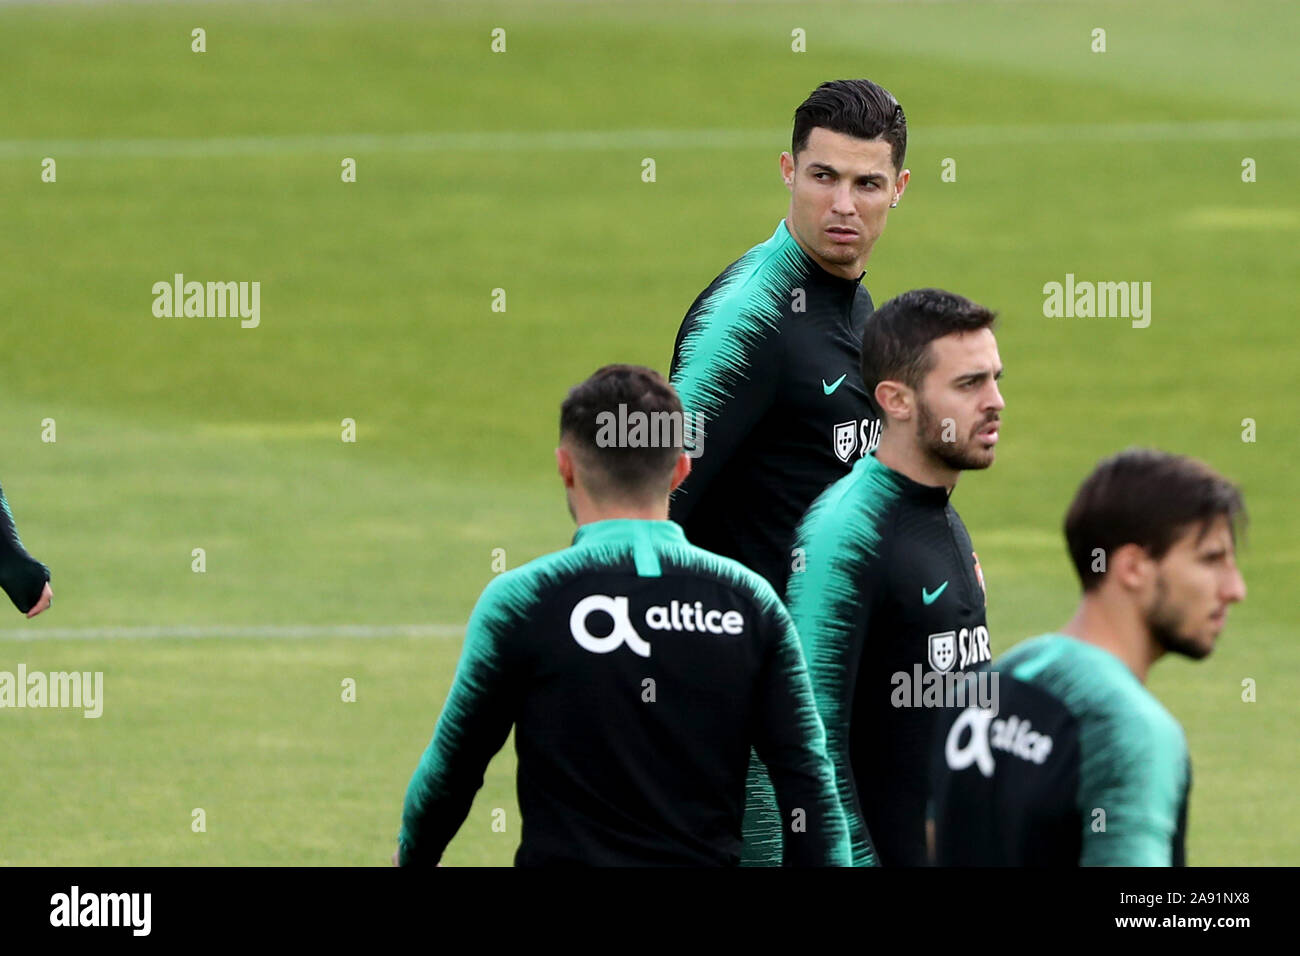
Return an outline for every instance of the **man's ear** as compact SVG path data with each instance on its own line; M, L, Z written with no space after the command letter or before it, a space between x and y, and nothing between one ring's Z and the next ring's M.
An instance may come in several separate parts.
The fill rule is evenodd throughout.
M1155 564L1144 548L1135 543L1126 543L1107 555L1106 576L1115 580L1127 590L1141 592L1154 576Z
M887 418L902 421L908 421L912 417L913 399L912 388L900 382L891 380L883 380L878 383L874 391L874 398L877 405Z
M793 180L795 169L795 161L789 151L780 153L779 164L783 180L788 189L793 190Z
M910 170L904 169L898 176L896 180L896 185L894 202L897 202L902 196L910 179Z
M563 482L565 488L574 488L574 465L573 458L568 449L561 446L556 448L556 454L557 470Z
M669 490L670 494L678 488L691 471L691 458L684 452L680 454L676 463L671 477Z

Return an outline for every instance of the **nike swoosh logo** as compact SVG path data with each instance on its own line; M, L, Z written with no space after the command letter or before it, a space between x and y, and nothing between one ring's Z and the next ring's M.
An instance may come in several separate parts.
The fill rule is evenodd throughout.
M948 586L948 581L947 580L931 594L924 586L922 590L922 598L924 605L928 606L933 604Z
M827 385L823 378L822 383L825 395L831 395L836 390L846 377L847 373L843 373L832 385Z

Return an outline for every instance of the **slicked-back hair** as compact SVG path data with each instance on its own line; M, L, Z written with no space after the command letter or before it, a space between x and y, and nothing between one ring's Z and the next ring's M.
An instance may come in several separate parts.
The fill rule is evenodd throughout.
M673 470L683 448L681 429L684 425L683 407L675 390L655 369L621 363L603 366L583 382L571 388L560 409L560 441L567 441L583 470L584 483L589 493L602 500L637 500L668 492ZM641 412L653 426L654 445L601 444L602 413L623 418ZM681 423L676 430L665 431L660 424L673 421Z
M795 110L791 154L796 158L807 145L812 129L820 127L839 133L869 140L881 139L890 144L892 161L897 173L902 171L907 143L907 128L905 114L895 97L887 90L867 79L829 81L822 84Z
M962 296L939 289L926 288L906 292L885 303L866 319L861 350L861 371L867 394L873 408L883 420L884 415L873 396L880 381L899 381L918 391L936 359L929 343L948 334L970 332L995 326L996 313Z
M1200 460L1152 449L1131 448L1101 461L1080 486L1065 516L1064 529L1068 550L1085 592L1094 590L1104 579L1106 563L1116 550L1126 544L1137 544L1159 561L1182 536L1194 528L1202 537L1216 518L1227 517L1234 540L1247 519L1241 490Z

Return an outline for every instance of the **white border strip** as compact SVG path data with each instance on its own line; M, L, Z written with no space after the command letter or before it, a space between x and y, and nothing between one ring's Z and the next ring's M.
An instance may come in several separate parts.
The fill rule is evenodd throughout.
M227 638L291 639L314 638L360 638L417 637L448 638L459 637L464 634L464 626L434 625L235 626L151 626L84 628L44 628L34 625L30 628L0 630L0 640L30 641L47 640L145 639L173 638L192 639Z

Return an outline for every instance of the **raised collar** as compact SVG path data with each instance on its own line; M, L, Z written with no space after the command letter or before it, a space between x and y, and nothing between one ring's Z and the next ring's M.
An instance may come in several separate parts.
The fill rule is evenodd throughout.
M640 577L659 577L661 572L658 552L661 548L671 545L683 545L687 543L683 529L672 520L634 519L606 519L585 524L579 527L574 536L573 545L593 546L631 544L637 573Z
M874 473L882 476L898 489L901 494L911 500L940 507L946 506L950 497L950 490L943 486L933 486L920 483L880 462L874 450L853 466L855 472L861 469L863 474Z
M779 222L773 237L783 248L788 248L803 266L802 271L810 282L832 293L850 300L855 296L865 274L864 270L857 278L851 279L831 274L827 271L806 252L790 231L785 220Z

